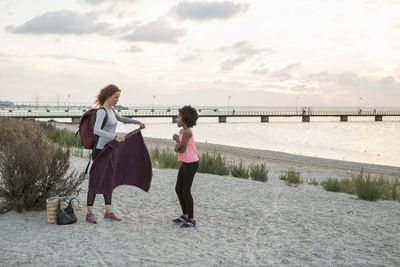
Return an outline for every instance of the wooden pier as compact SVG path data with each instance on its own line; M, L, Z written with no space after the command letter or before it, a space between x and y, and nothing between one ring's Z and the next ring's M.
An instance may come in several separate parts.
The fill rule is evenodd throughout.
M400 110L391 109L353 110L318 110L317 108L309 109L304 109L297 111L293 110L248 110L242 109L238 110L232 109L230 110L214 108L198 109L199 117L213 117L218 118L218 122L223 123L227 122L227 118L236 117L259 117L261 122L265 123L270 121L270 118L279 117L300 117L303 122L310 122L312 117L337 117L340 122L347 122L349 117L373 117L376 122L382 121L384 117L391 116L400 116ZM78 123L82 114L89 108L76 107L72 108L28 107L11 108L0 108L0 116L5 117L28 118L70 118L73 123ZM128 109L117 109L122 116L137 118L165 118L169 117L175 124L177 117L178 109L162 108L132 108Z

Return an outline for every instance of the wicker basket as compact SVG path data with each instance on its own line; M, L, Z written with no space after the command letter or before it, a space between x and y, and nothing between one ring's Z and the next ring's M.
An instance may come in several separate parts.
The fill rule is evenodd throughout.
M67 207L67 203L65 202L64 198L54 197L50 198L49 197L46 201L47 217L47 222L50 223L55 224L56 222L56 214L58 202L59 199L61 199L61 205L62 209L65 209Z

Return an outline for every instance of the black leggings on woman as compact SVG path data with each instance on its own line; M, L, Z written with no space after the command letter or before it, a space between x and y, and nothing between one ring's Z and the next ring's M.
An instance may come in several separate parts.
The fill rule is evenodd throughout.
M93 206L95 200L96 194L92 192L88 191L87 200L87 206ZM103 194L103 196L105 201L105 205L111 205L112 194ZM93 161L101 151L101 149L95 149L95 150L92 155Z
M182 162L178 173L176 186L175 189L179 199L183 214L188 214L189 219L194 219L194 214L193 216L194 210L193 199L191 193L191 188L195 173L197 172L199 165L199 161L195 162L189 163Z

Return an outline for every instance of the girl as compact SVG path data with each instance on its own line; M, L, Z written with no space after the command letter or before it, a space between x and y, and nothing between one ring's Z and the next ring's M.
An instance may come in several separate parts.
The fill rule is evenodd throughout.
M126 117L121 116L111 108L117 104L121 93L121 90L116 86L111 84L101 89L95 102L98 105L106 109L99 108L96 113L96 119L94 127L94 134L99 136L95 149L92 155L93 161L99 155L105 144L113 140L119 142L123 142L125 138L122 136L116 134L117 120L126 123L131 123L138 124L142 127L146 126L139 121L134 120ZM93 213L93 205L95 200L96 194L92 192L88 191L87 202L87 210L86 221L93 223L97 223L96 219ZM122 221L112 211L111 203L112 195L110 194L104 194L105 206L105 213L104 218L113 221ZM102 128L102 125L107 113L107 119L105 124Z
M178 173L176 186L175 190L177 194L182 210L183 215L172 221L175 223L183 225L180 227L196 227L196 223L193 212L193 199L191 193L191 188L194 176L199 166L199 160L197 154L193 133L191 128L196 125L196 122L198 118L198 114L195 108L190 106L185 106L178 110L179 111L177 119L177 126L182 128L179 133L179 135L175 134L173 136L173 140L175 140L175 152L178 152L178 161L182 162Z

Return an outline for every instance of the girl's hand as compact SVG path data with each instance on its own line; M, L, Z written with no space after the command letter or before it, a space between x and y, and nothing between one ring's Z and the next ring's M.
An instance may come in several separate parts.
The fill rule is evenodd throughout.
M116 141L119 142L124 142L125 138L123 136L117 135L115 138Z
M178 142L179 140L179 136L176 134L173 135L173 140L174 140Z
M138 124L143 128L147 127L144 125L146 124L141 123Z

